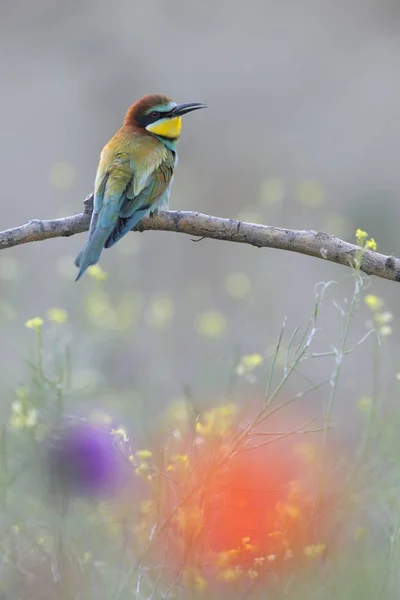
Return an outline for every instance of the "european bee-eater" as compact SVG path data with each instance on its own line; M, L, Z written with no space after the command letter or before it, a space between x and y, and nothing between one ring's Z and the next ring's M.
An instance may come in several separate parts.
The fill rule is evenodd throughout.
M94 195L94 206L90 224L88 240L74 262L79 269L77 281L88 267L98 262L103 248L109 248L127 233L145 217L161 209L168 209L170 191L175 166L177 162L176 146L180 136L182 124L181 117L188 112L207 107L201 103L189 103L177 104L168 97L161 95L148 95L141 98L127 110L122 128L115 134L102 150L95 180Z

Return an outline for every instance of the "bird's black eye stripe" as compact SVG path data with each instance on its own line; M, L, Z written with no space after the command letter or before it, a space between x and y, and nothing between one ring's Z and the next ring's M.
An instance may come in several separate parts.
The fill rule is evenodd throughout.
M160 119L162 115L159 111L151 111L149 114L145 115L141 115L137 117L137 122L140 126L145 127L150 124L155 122L159 119Z

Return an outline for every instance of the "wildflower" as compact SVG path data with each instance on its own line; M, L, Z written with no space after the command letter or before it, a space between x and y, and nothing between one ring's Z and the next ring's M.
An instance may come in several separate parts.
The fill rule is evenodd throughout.
M103 270L101 266L97 264L90 266L87 271L90 276L97 281L103 281L107 279L108 278L108 274L107 272Z
M379 311L383 308L383 300L374 295L370 294L366 296L365 295L364 301L370 310L374 312Z
M136 452L136 456L140 459L144 460L148 458L152 457L152 453L150 450L146 449L143 449Z
M283 505L278 505L277 508L280 512L286 515L292 519L296 519L300 517L300 510L297 506L289 504L285 504Z
M185 586L193 589L198 592L203 592L207 587L207 582L205 579L197 569L189 568L191 567L186 567L183 572L183 579Z
M129 438L126 431L123 427L120 427L116 429L111 429L110 434L119 438L121 442L126 443L129 441Z
M358 244L362 247L364 247L364 244L367 238L368 238L368 234L366 231L359 229L357 229L356 232L356 237Z
M202 420L196 423L196 433L204 437L211 435L216 435L221 437L225 435L231 427L234 415L237 413L237 406L234 404L230 404L226 405L222 405L204 413Z
M255 353L247 355L242 357L236 369L236 374L241 375L247 374L253 371L254 369L262 364L264 359L259 353Z
M195 326L198 334L205 337L216 338L221 337L224 333L226 329L226 319L224 315L220 312L215 310L211 310L203 313L197 316L195 322Z
M136 467L135 471L136 475L141 476L147 475L148 474L147 471L149 470L149 466L146 462L142 462Z
M47 317L51 322L62 325L66 323L68 320L68 315L67 311L64 310L59 308L52 308L47 311Z
M377 249L377 244L374 238L370 238L372 239L367 240L365 244L365 247L366 249L376 251Z
M252 550L254 549L254 545L250 543L250 537L247 536L242 538L242 546L244 550Z
M379 330L379 332L382 337L386 337L392 334L393 330L391 326L389 325L383 325Z
M187 454L181 455L183 454L178 454L173 457L173 461L176 462L181 463L186 465L188 462L189 458Z
M203 576L199 574L196 574L194 578L193 585L194 589L197 591L202 591L206 589L207 587L207 582Z
M304 555L310 558L314 558L319 556L325 551L326 547L326 545L322 543L317 543L319 544L309 545L304 548Z
M107 432L88 424L80 424L65 428L58 437L51 440L48 450L50 474L52 480L62 491L76 495L89 496L94 496L106 493L114 489L118 482L119 467L116 450Z
M239 569L231 567L222 571L218 574L218 578L223 580L228 583L230 583L236 581L239 577L241 573Z
M222 567L224 567L230 565L237 558L239 554L239 550L237 549L229 549L231 550L223 551L219 552L217 562L217 566Z
M35 426L37 422L37 410L33 407L30 408L23 405L23 403L19 400L15 400L11 406L11 413L9 423L11 428L14 429L31 428Z
M362 396L358 401L357 405L359 410L367 412L371 410L372 406L372 400L371 398L367 396Z
M35 318L30 319L25 322L25 327L29 329L35 329L37 330L41 328L44 322L42 318L38 317L33 317Z

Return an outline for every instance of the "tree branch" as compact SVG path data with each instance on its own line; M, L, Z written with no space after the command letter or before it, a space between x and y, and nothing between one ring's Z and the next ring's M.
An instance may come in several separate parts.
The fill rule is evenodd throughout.
M170 211L159 213L143 220L135 229L139 231L152 230L161 230L187 234L193 236L249 244L260 248L265 247L291 251L311 256L349 267L354 267L356 256L360 256L360 248L327 233L308 230L292 230L216 217L194 212L180 211ZM93 204L93 196L86 198L83 213L68 217L51 220L33 220L22 226L0 232L0 250L22 244L57 237L70 236L88 230ZM400 259L367 250L362 252L361 261L361 270L368 274L400 283Z

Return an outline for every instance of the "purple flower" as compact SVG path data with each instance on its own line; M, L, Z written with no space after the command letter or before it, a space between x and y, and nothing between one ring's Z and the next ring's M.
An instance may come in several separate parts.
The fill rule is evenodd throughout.
M52 482L60 491L71 495L95 497L102 496L113 492L118 484L120 473L120 464L118 458L117 450L114 445L112 436L106 430L87 424L81 424L66 427L57 438L52 440L49 449L50 476Z

